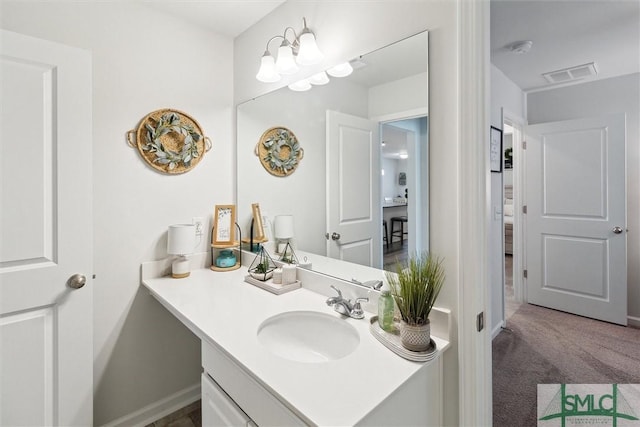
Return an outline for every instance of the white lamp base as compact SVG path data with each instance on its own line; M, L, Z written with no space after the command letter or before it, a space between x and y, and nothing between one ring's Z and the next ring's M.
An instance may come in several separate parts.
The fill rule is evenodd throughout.
M190 276L190 262L186 256L180 255L173 261L172 266L172 278L184 278Z
M278 254L282 254L286 247L287 243L287 241L281 242L283 241L279 242L278 242L276 247L277 247L276 253Z

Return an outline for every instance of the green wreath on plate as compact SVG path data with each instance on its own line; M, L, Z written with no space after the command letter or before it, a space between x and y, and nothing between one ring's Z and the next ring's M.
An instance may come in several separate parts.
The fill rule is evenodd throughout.
M160 109L147 114L139 123L136 129L126 132L127 143L132 147L137 149L144 161L152 168L162 173L173 174L179 174L184 173L195 167L203 158L205 153L212 148L211 140L205 136L201 127L196 120L185 113L174 109Z
M195 131L193 127L180 121L180 117L175 112L169 112L162 115L154 128L148 123L145 124L146 131L146 145L142 146L144 150L155 155L153 162L163 165L168 165L168 170L173 170L177 166L182 165L186 168L190 167L191 161L199 156L197 143L202 139L202 135ZM170 131L184 136L183 144L180 151L173 151L164 146L161 140L162 136L169 134Z
M304 152L299 143L294 133L289 129L282 127L274 127L266 131L262 136L256 148L256 154L267 171L276 176L285 176L294 172L303 156Z

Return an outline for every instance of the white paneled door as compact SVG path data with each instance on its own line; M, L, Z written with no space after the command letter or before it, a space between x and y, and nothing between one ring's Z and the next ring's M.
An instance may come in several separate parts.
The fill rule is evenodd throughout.
M0 426L91 425L93 408L92 293L91 277L92 263L91 57L89 52L3 30L1 34L0 161Z
M327 111L327 253L329 257L378 268L382 267L382 219L380 197L380 146L378 124L369 120L334 111Z
M526 261L528 302L535 304L605 321L627 325L626 210L625 163L625 118L623 114L595 118L539 124L526 128Z

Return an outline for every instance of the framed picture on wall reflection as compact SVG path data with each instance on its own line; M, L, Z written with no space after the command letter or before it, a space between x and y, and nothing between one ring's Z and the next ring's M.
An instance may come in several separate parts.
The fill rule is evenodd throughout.
M260 208L258 203L254 203L252 206L252 211L254 224L253 233L254 239L259 242L266 241Z
M502 172L502 130L495 127L491 126L490 139L490 162L491 172Z
M513 151L512 147L511 147L504 149L504 170L508 170L513 168Z

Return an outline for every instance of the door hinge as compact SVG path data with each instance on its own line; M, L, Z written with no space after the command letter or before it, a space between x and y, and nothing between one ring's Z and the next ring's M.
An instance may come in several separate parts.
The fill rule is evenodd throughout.
M523 205L522 209L523 213L523 214L527 214L527 205Z
M524 278L527 278L528 276L528 271L529 270L525 269L524 268L523 273Z
M481 312L477 314L477 331L479 332L483 330L484 326L484 312Z
M527 141L523 141L522 144L523 150L526 150L527 143L525 142Z

